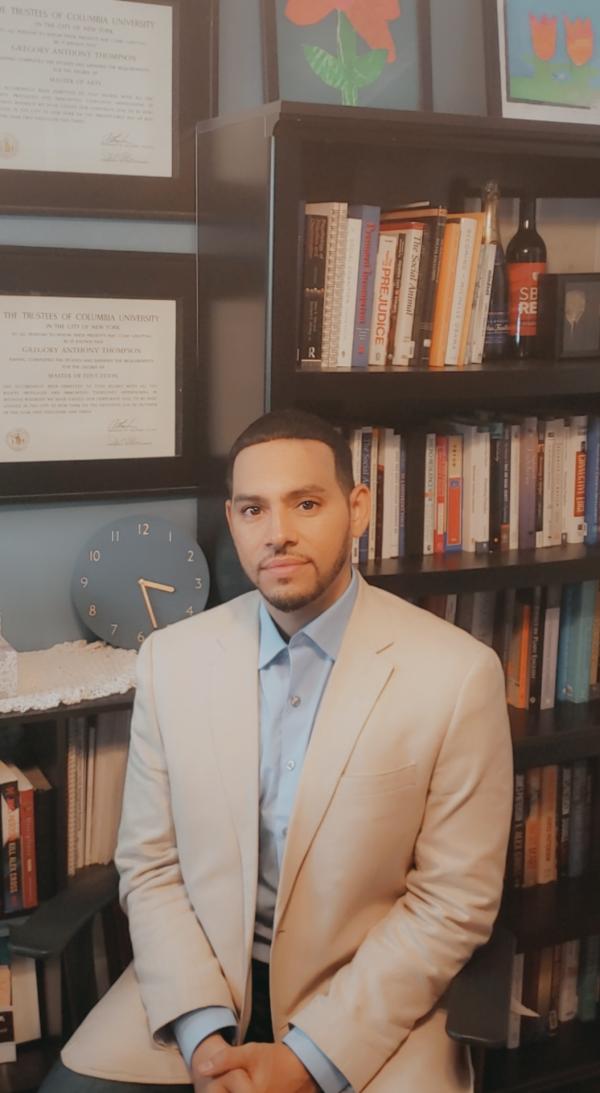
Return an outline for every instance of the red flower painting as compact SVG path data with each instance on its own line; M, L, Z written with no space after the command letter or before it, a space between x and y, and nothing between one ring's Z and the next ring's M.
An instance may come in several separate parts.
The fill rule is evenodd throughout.
M305 26L319 22L335 11L343 12L356 32L373 49L386 49L388 64L396 60L396 49L388 24L400 16L399 0L339 0L335 3L330 0L288 0L285 12L287 18L297 25Z

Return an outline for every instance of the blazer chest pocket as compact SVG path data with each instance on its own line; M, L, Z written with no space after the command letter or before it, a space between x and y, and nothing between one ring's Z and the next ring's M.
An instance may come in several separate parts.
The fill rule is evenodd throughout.
M361 800L361 799L376 800L392 796L416 785L416 774L417 768L415 763L411 763L389 771L373 773L358 773L350 772L343 775L340 780L336 792L346 799Z

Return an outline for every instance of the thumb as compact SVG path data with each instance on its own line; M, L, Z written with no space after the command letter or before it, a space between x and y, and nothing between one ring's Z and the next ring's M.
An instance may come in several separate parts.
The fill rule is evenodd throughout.
M247 1053L244 1046L233 1047L226 1045L215 1052L211 1057L198 1064L198 1071L204 1075L219 1076L227 1073L233 1070L243 1068L245 1059Z

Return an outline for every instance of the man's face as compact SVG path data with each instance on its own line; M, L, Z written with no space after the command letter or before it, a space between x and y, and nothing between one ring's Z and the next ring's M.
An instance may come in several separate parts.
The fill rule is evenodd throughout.
M254 445L243 450L236 458L233 470L232 500L227 503L227 516L230 529L243 569L278 615L298 614L297 623L301 625L330 606L344 590L348 583L352 537L361 534L368 522L369 496L367 488L359 485L347 497L337 480L333 452L325 443L313 440L281 439ZM284 628L290 632L289 618Z

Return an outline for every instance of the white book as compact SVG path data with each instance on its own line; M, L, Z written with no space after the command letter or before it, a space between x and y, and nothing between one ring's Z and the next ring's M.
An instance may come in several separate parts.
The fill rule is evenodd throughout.
M577 988L579 967L580 945L579 940L571 940L561 944L560 973L558 1012L559 1022L567 1022L574 1019L577 1015L578 1007L578 992Z
M400 280L396 323L391 364L398 366L408 366L414 355L414 347L413 332L415 305L423 238L423 228L408 228L403 231L405 239Z
M517 422L510 426L510 503L509 526L509 550L517 550L519 543L519 491L520 467L521 427Z
M511 1002L509 1010L506 1045L507 1049L517 1049L520 1045L520 1026L521 1022L520 1005L522 1000L524 962L524 953L515 953L513 957L511 988Z
M387 347L390 324L396 258L398 250L398 234L382 233L379 238L374 287L373 305L370 329L369 364L377 366L386 366Z
M477 315L481 305L482 285L484 266L485 253L484 244L480 244L475 283L467 336L462 362L463 365L470 363L472 358L473 346L473 341L477 320Z
M323 305L321 367L328 367L331 356L331 339L334 293L335 274L338 257L337 250L340 218L344 204L340 202L315 202L305 204L305 215L316 215L327 216L328 221L327 230L327 245L325 263L325 274Z
M361 482L361 456L362 434L361 429L352 429L350 436L350 445L352 456L352 464L354 483L357 484ZM353 537L352 544L352 564L359 565L359 537Z
M27 1042L41 1038L41 1029L38 990L35 962L33 958L13 954L11 961L13 1008L14 1012L14 1031L16 1044Z
M478 226L476 221L469 217L462 217L460 221L460 238L456 266L454 286L445 358L445 363L450 366L459 364L458 357L465 314L465 308L473 260L473 252L477 235Z
M492 590L480 590L473 593L473 605L471 625L471 633L474 638L491 647L493 643L494 633L494 623L496 604L496 593Z
M96 725L96 752L93 795L94 799L93 818L92 855L94 863L103 864L109 863L114 855L120 818L129 741L130 711L123 711L98 715Z
M463 437L463 550L473 553L485 553L489 548L489 484L490 462L490 439L489 430L476 424L457 422L453 425Z
M455 593L448 593L446 597L446 603L444 617L447 622L454 624L456 620L458 600L458 595Z
M585 535L585 486L587 433L588 419L586 415L577 415L569 419L566 437L565 482L565 514L563 524L568 543L583 543Z
M327 344L326 343L324 367L337 367L337 352L340 336L347 240L348 212L348 205L344 202L339 202L338 221L335 253L332 260L331 313Z
M392 428L385 428L383 436L383 461L384 469L383 502L382 553L382 559L398 558L399 554L400 508L401 437Z
M496 243L483 243L484 254L482 276L482 288L475 327L473 333L473 340L471 352L471 363L482 363L483 353L490 303L496 252Z
M379 447L380 429L375 426L372 430L372 438L370 464L369 484L370 494L370 519L368 533L368 560L371 561L375 559L377 514L377 489L379 457Z
M332 351L333 358L332 365L343 368L351 366L356 306L357 285L359 269L362 220L351 217L346 221L346 244L340 303L340 316L337 349Z
M16 1045L14 1035L14 1016L10 945L8 928L4 925L0 930L0 1030L2 1034L0 1042L0 1063L16 1062Z
M563 500L564 477L563 466L565 456L564 423L563 419L556 418L547 420L544 424L543 508L543 523L540 547L561 546L564 505Z
M554 708L555 702L557 664L560 622L560 586L549 586L546 591L546 604L544 622L542 671L540 701L540 710Z
M436 433L427 433L425 452L424 485L423 541L423 555L433 554L434 550L436 465Z

